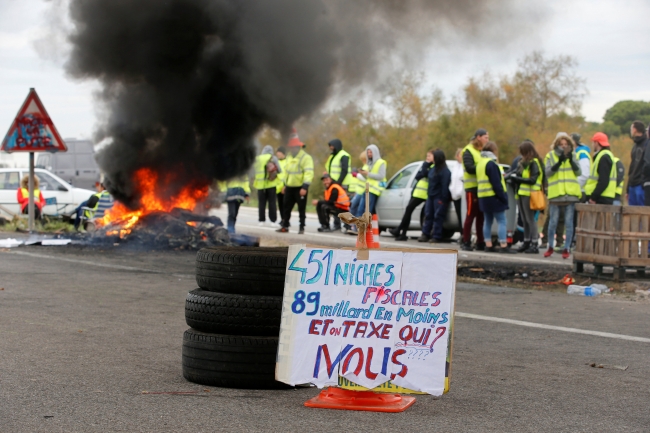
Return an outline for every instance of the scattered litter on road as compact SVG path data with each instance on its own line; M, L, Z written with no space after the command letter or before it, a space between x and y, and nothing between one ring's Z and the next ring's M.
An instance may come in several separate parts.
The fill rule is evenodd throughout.
M23 244L24 242L13 238L9 238L7 239L0 239L0 247L9 248L17 247L18 246Z
M591 363L586 364L594 368L613 369L625 371L628 369L628 366L615 365L603 364Z
M145 395L183 395L198 394L202 392L210 392L210 390L206 389L202 390L204 391L180 391L162 392L158 392L142 391L141 394Z
M589 286L581 286L572 284L568 286L567 290L567 294L572 295L579 295L593 297L606 293L612 290L605 285L599 284L593 284Z
M41 245L46 246L58 246L67 245L71 243L71 239L45 239L41 241Z

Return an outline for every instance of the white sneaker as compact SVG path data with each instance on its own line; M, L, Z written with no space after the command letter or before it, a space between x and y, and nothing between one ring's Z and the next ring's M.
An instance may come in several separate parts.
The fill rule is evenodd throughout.
M264 222L258 222L258 226L262 227L266 225L266 223Z

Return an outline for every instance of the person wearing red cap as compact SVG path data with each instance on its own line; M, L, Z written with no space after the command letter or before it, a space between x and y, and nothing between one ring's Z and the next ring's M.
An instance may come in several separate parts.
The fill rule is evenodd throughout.
M585 186L585 192L588 202L592 204L613 204L615 199L617 186L617 173L614 155L611 153L607 135L601 132L596 132L592 138L593 151L595 152L590 175Z
M304 230L306 219L306 209L308 189L314 177L314 166L312 157L303 150L304 144L301 142L295 129L294 129L287 146L291 155L287 156L286 169L286 179L283 191L284 196L283 200L284 208L281 225L277 232L284 233L288 233L289 222L294 205L298 203L299 219L300 224L298 234L304 234Z

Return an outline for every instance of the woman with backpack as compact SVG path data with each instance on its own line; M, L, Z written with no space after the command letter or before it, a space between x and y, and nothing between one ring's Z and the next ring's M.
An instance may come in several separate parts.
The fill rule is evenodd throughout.
M519 149L521 156L516 172L510 177L515 183L518 197L517 202L524 229L524 240L523 245L516 251L520 253L533 254L538 254L538 240L539 236L536 218L536 210L531 209L531 193L542 191L543 195L543 174L541 158L536 150L533 142L529 140L525 140L520 144Z

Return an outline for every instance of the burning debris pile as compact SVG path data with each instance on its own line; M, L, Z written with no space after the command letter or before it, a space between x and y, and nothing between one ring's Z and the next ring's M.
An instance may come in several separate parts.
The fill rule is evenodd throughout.
M93 235L94 240L127 242L157 248L197 249L210 246L231 244L231 240L220 218L207 215L206 203L210 201L209 187L206 183L196 182L187 184L176 194L170 197L161 196L160 191L169 191L169 185L175 182L174 174L160 175L152 169L143 168L136 171L132 182L140 198L133 210L118 201L111 210L107 211L104 217L95 221L97 228Z

